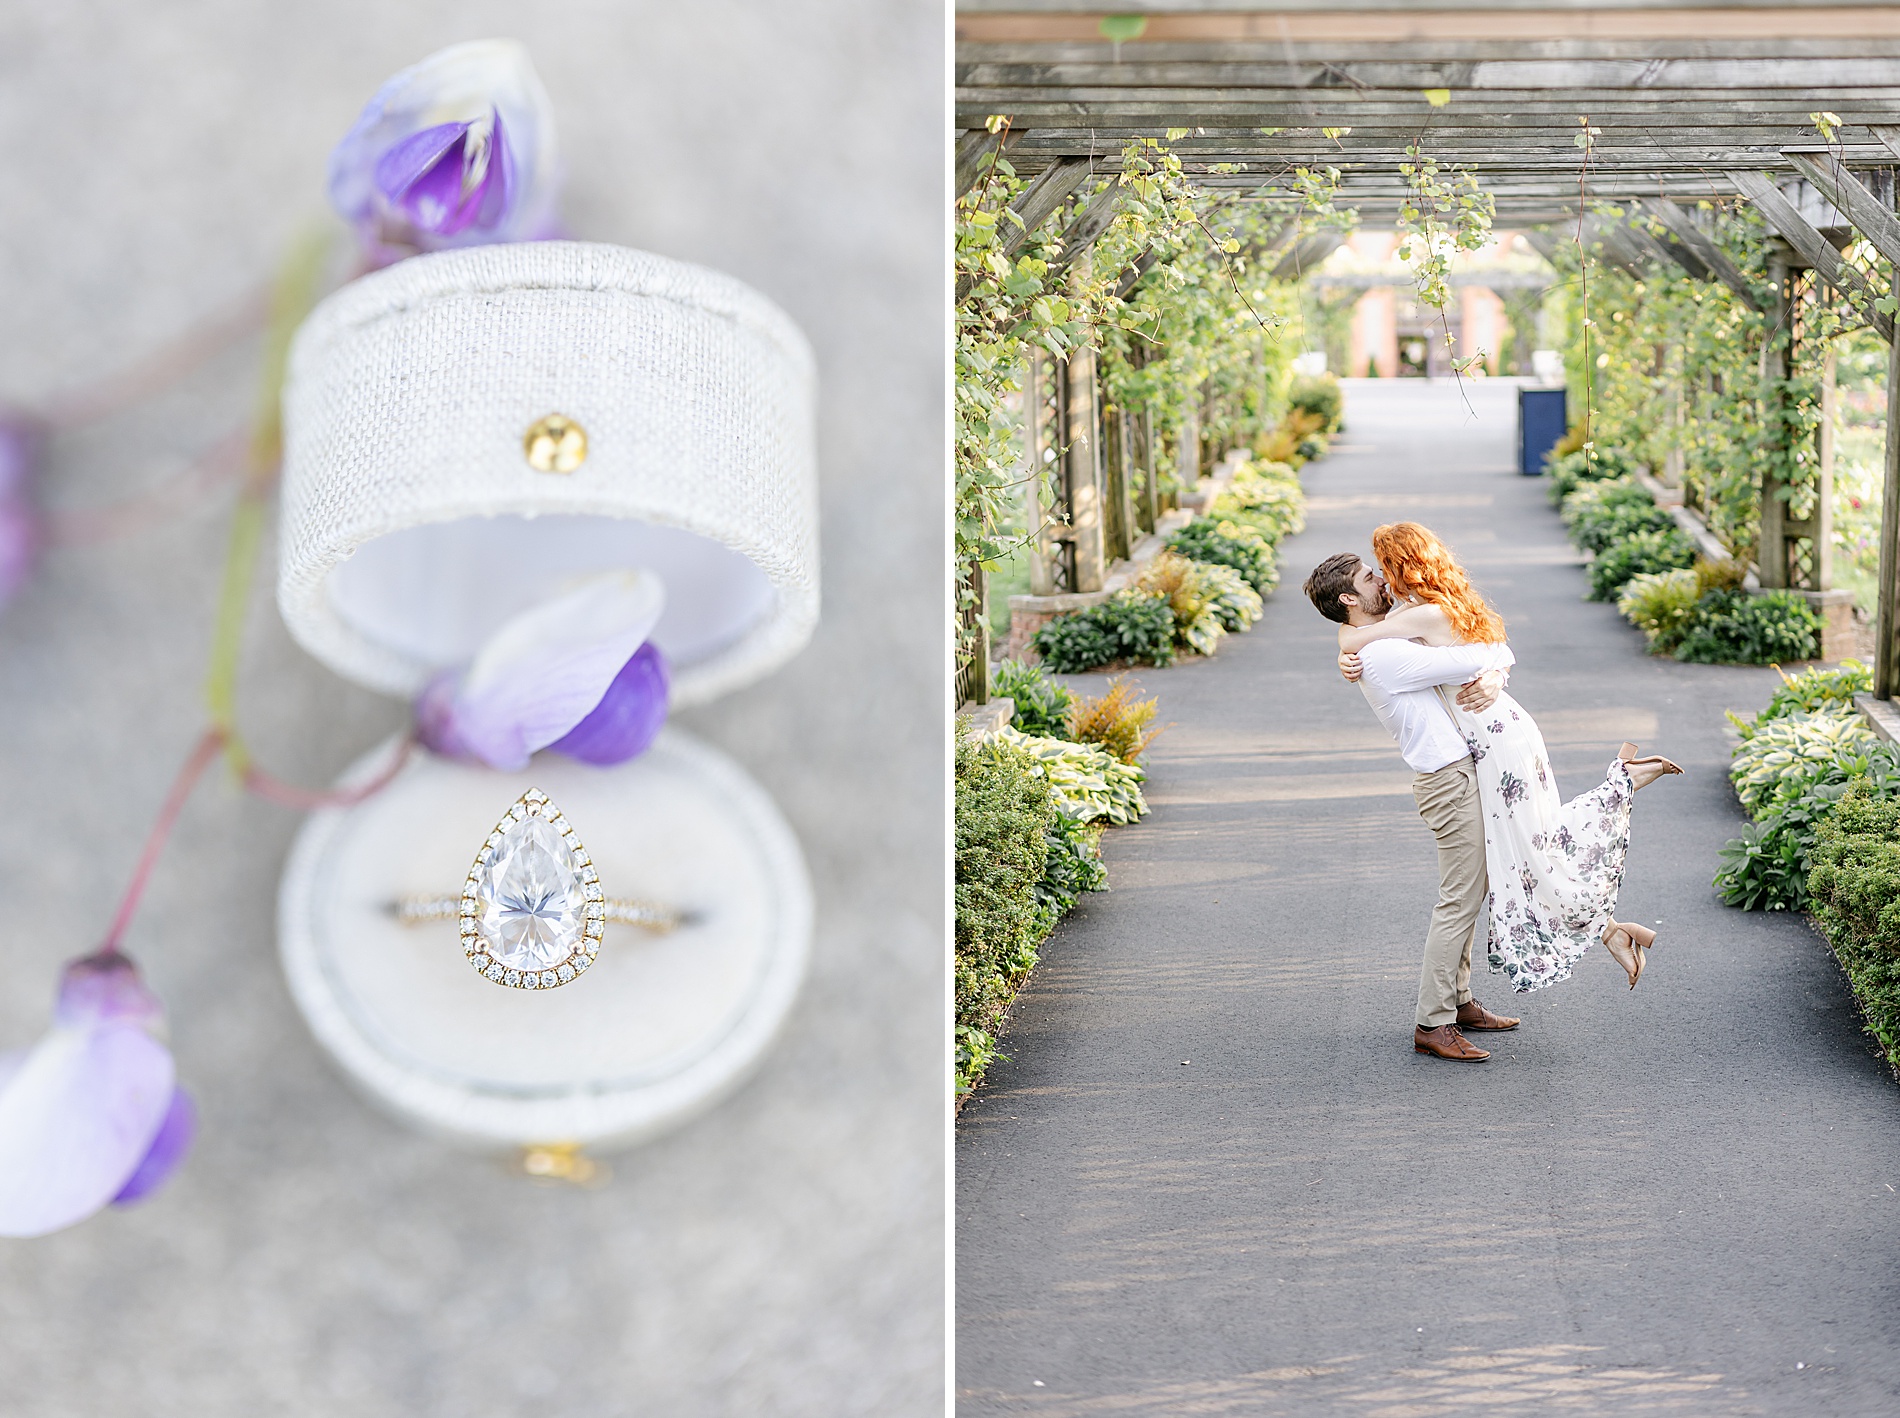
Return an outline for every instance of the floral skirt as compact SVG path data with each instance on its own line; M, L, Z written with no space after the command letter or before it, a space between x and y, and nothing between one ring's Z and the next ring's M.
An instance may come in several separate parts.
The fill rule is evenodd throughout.
M1543 738L1531 716L1506 694L1476 717L1457 707L1448 692L1444 697L1475 761L1484 821L1489 888L1482 928L1488 931L1485 953L1492 971L1504 973L1515 991L1526 992L1569 978L1573 963L1603 935L1619 895L1629 837L1634 786L1625 763L1612 761L1601 784L1567 802L1561 801Z

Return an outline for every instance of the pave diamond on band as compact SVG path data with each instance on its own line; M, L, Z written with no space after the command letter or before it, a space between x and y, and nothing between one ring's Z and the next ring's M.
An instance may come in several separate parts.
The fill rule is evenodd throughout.
M650 902L606 898L590 858L572 826L542 791L532 787L513 804L479 850L460 896L410 896L396 903L396 915L404 926L456 918L463 946L471 965L492 982L518 988L545 989L569 983L590 966L598 952L607 919L663 934L680 924L680 913Z

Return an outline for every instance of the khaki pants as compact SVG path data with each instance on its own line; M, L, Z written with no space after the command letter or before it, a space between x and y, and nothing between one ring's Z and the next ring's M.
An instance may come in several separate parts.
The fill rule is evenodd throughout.
M1417 1025L1432 1029L1453 1022L1458 1007L1470 1000L1471 942L1484 904L1488 886L1483 825L1474 762L1467 757L1436 771L1416 775L1413 790L1419 813L1437 839L1440 887L1427 938L1418 996Z

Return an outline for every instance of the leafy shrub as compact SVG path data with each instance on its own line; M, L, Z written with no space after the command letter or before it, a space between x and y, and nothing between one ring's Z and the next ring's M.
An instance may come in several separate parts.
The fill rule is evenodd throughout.
M1321 415L1299 408L1289 408L1276 427L1254 441L1253 450L1256 456L1271 462L1296 464L1309 460L1302 449L1316 439L1324 452L1323 420Z
M1768 664L1811 659L1819 653L1822 622L1817 612L1796 592L1781 590L1752 595L1741 588L1712 590L1699 601L1692 619L1674 655L1686 662Z
M1035 895L1047 866L1047 837L1058 814L1045 773L1031 754L1007 742L979 743L961 736L955 748L955 999L959 1091L967 1091L994 1053L993 1037L1016 984L1036 962L1036 947L1047 931L1050 917Z
M1209 516L1217 520L1228 520L1254 529L1270 544L1274 544L1305 529L1305 496L1295 470L1285 461L1250 461L1237 468L1227 486L1208 508Z
M1656 505L1648 492L1632 481L1619 480L1584 485L1563 500L1562 515L1577 546L1598 555L1639 532L1666 530L1676 525L1669 513Z
M1695 560L1696 550L1693 542L1672 524L1668 529L1639 532L1608 548L1590 564L1588 574L1590 585L1589 599L1613 601L1623 585L1636 575L1689 568Z
M1044 875L1035 888L1037 901L1047 914L1051 926L1072 908L1082 894L1106 889L1106 870L1099 856L1099 844L1102 828L1057 812L1046 834L1047 855Z
M1139 786L1146 774L1138 767L1123 763L1098 746L1022 734L1005 726L997 738L1031 756L1035 770L1047 784L1054 809L1083 823L1100 822L1120 826L1137 820L1148 811Z
M1883 797L1865 785L1855 785L1817 829L1808 887L1814 914L1849 977L1870 1031L1879 1039L1890 1065L1900 1069L1900 798Z
M1751 738L1759 726L1799 714L1811 714L1819 711L1852 712L1854 694L1872 691L1872 677L1868 667L1856 659L1846 659L1837 669L1814 668L1792 675L1781 672L1782 683L1762 712L1752 721L1744 721L1732 713L1727 716L1741 733L1743 740Z
M1049 677L1040 667L1007 661L997 667L992 682L993 691L998 695L1010 698L1015 706L1010 722L1022 732L1055 737L1067 737L1070 711L1077 697L1063 685Z
M1826 819L1850 784L1842 781L1813 784L1809 793L1781 804L1758 821L1745 824L1740 835L1719 850L1721 866L1713 882L1725 903L1747 910L1801 910L1806 904L1811 851L1818 825Z
M1819 676L1784 677L1783 693L1798 679L1810 681L1742 727L1745 735L1731 762L1730 776L1742 805L1754 821L1721 851L1722 866L1713 882L1727 903L1747 909L1799 909L1807 904L1811 853L1818 834L1846 793L1857 785L1879 794L1900 793L1900 754L1872 734L1857 715L1836 703L1811 711L1789 710L1786 705L1804 698L1820 698L1826 690L1814 682Z
M1161 730L1150 726L1158 713L1158 700L1140 699L1126 676L1118 676L1110 681L1107 691L1098 698L1078 701L1071 711L1065 736L1075 741L1096 744L1124 763L1134 764Z
M1789 714L1766 722L1758 721L1749 737L1737 747L1731 760L1730 778L1744 810L1757 819L1775 802L1800 796L1813 784L1838 772L1846 776L1864 776L1873 771L1883 744L1857 715L1835 710Z
M1552 505L1558 505L1581 484L1630 477L1638 470L1636 464L1616 450L1599 448L1591 449L1580 448L1550 459L1545 471L1551 482L1548 495Z
M1038 946L1082 892L1103 890L1106 875L1097 849L1101 829L1059 810L1043 761L1018 745L999 739L984 743L960 736L955 751L955 1069L958 1096L971 1092L990 1063L999 1057L994 1036L1019 984L1038 961Z
M1685 634L1701 595L1698 577L1693 569L1679 569L1661 572L1638 574L1625 583L1617 598L1617 609L1646 635L1651 653L1664 654L1672 652Z
M1262 596L1235 570L1222 565L1195 563L1200 569L1205 589L1211 594L1210 605L1223 630L1235 634L1249 629L1263 614Z
M1196 519L1172 535L1166 543L1167 549L1197 562L1227 566L1238 572L1255 592L1263 596L1271 592L1278 584L1277 557L1274 544L1253 526L1237 523L1230 519L1203 518Z
M1343 427L1343 393L1337 377L1331 374L1298 376L1292 381L1287 397L1289 407L1317 417L1320 421L1318 428L1321 433L1330 434L1337 432Z
M1162 598L1172 614L1176 644L1204 655L1213 655L1226 629L1216 599L1240 579L1230 568L1206 566L1173 553L1164 553L1149 563L1136 584L1135 591ZM1231 581L1223 582L1214 574L1225 570Z
M1031 643L1048 669L1056 673L1076 673L1118 660L1166 666L1174 661L1175 619L1166 598L1128 589L1100 604L1074 614L1056 618L1038 630Z
M1560 513L1567 526L1574 526L1578 519L1594 511L1629 506L1655 506L1652 495L1632 477L1625 475L1593 481L1581 482L1560 500Z

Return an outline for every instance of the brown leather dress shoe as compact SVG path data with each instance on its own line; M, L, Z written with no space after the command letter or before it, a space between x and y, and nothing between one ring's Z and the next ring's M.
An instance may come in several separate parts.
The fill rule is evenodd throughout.
M1483 1061L1490 1057L1489 1051L1477 1047L1466 1040L1456 1024L1449 1024L1433 1028L1415 1027L1415 1051L1457 1061Z
M1475 998L1458 1007L1455 1022L1462 1029L1478 1031L1505 1031L1517 1028L1521 1022L1518 1018L1501 1016L1490 1012Z

